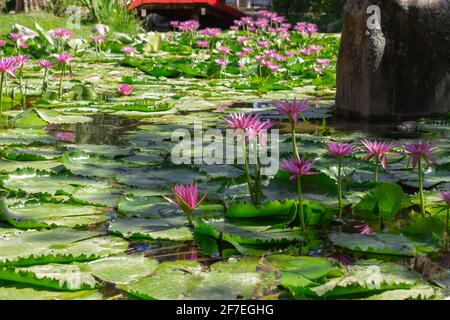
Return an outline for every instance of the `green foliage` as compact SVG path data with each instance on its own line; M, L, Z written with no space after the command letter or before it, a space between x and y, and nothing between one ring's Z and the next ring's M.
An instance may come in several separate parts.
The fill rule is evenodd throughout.
M380 254L402 256L414 256L420 254L425 254L431 252L437 252L438 250L436 243L417 241L412 240L402 235L382 233L378 233L371 236L362 235L358 233L331 233L329 237L335 246L341 247L352 251L376 254Z
M101 237L101 233L92 231L81 231L72 229L60 228L55 229L38 231L34 230L26 231L20 231L16 229L10 229L0 228L0 265L5 266L27 266L51 263L66 263L76 261L88 261L113 255L123 253L128 247L128 243L120 238L110 237Z
M356 213L365 219L394 219L397 213L401 210L410 207L412 204L407 194L405 194L401 187L396 184L380 184L366 194L360 202L354 206L354 212Z
M2 15L0 12L1 23L0 24L0 34L7 34L11 31L13 24L19 24L29 28L34 29L37 22L44 30L48 30L58 28L65 26L67 21L65 17L60 17L53 14L42 11L35 11L37 12L25 13L17 13L13 15L9 14ZM80 29L72 30L77 38L78 37L82 36L87 38L90 35L94 25L87 23L83 23L80 27Z
M282 202L278 201L270 201L258 207L246 203L236 204L231 205L228 209L226 215L227 218L264 218L287 219L291 216L291 208L295 205L295 201L286 200Z
M345 0L273 0L273 4L275 11L287 17L292 21L298 21L304 19L315 21L319 23L324 23L333 22L341 17Z
M154 219L118 219L110 224L110 231L114 233L129 239L139 239L160 240L183 241L192 240L192 231L186 226L187 218L183 216L179 217Z
M98 22L107 25L112 28L112 31L126 33L132 35L139 33L142 29L139 21L135 18L133 13L128 10L127 6L123 5L117 0L81 0L81 3L89 9L93 18Z

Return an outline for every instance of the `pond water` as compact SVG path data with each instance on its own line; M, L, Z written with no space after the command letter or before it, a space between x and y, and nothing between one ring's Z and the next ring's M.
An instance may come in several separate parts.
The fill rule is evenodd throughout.
M135 58L118 53L120 40L104 43L108 47L100 59L90 47L73 58L72 76L62 79L63 95L59 99L58 69L54 70L49 82L48 95L41 95L42 70L32 67L25 69L29 90L24 109L15 101L3 110L8 126L0 128L0 216L0 297L31 297L63 299L329 299L448 298L449 254L444 251L445 215L437 191L450 189L450 128L448 119L418 119L417 123L358 121L334 116L335 64L339 39L334 35L321 35L305 38L300 34L292 34L291 50L296 51L305 46L316 45L314 54L297 56L282 63L286 69L275 75L254 75L251 66L245 72L235 66L221 71L210 58L188 47L192 39L181 34L166 40L162 52L139 52ZM280 161L293 155L293 138L287 116L280 116L271 102L308 98L310 107L296 127L294 136L302 156L314 162L314 173L301 179L303 207L299 206L297 185L282 169L260 177L257 165L246 166L234 163L209 165L195 162L175 165L171 158L173 147L172 134L179 129L194 132L194 123L202 123L203 130L228 128L224 118L233 113L254 113L276 122L279 135ZM431 141L436 145L431 154L436 164L424 167L423 183L427 214L422 218L418 171L410 169L409 158L401 146L418 140ZM174 185L197 183L199 197L208 194L193 212L192 228L182 210L161 196L172 198ZM365 159L361 139L389 140L395 144L388 154L386 170L379 168L379 182L375 181L375 162ZM346 142L358 146L352 154L339 160L328 153L326 145L331 141ZM225 33L224 42L235 50L235 42ZM132 38L137 49L147 45L142 39ZM212 141L202 141L203 152ZM197 153L201 148L196 145L188 148ZM317 70L319 61L325 68ZM301 210L306 221L299 219Z

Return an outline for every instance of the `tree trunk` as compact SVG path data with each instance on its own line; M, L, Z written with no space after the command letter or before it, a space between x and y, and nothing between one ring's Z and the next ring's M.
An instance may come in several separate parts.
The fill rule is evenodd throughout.
M450 113L450 1L443 0L347 0L344 10L344 25L337 68L337 82L336 105L337 114L361 118L398 120ZM380 9L381 25L368 27L368 20L374 13L366 11L370 5L377 5Z

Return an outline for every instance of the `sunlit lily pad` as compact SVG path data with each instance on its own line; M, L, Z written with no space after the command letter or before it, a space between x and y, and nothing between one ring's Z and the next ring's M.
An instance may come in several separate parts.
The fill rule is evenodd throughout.
M422 250L427 249L426 251L437 251L438 249L431 244L415 242L402 235L382 233L378 233L371 236L362 235L357 233L330 233L330 239L334 245L354 251L377 254L381 254L405 256L414 256L421 253L418 248Z
M126 238L135 239L164 240L181 241L193 240L193 238L191 229L187 225L187 218L182 216L180 217L152 219L118 219L110 224L110 231L121 235Z
M1 216L12 225L18 228L24 229L33 228L68 227L79 227L97 225L107 221L108 217L107 213L99 207L65 203L36 201L30 200L31 201L16 201L0 200L0 204Z
M49 263L63 263L75 261L87 261L122 253L128 248L128 243L120 238L112 237L101 237L101 233L92 231L81 231L69 229L55 229L38 231L34 230L27 231L23 231L7 229L4 231L0 228L0 265L7 266L25 266Z

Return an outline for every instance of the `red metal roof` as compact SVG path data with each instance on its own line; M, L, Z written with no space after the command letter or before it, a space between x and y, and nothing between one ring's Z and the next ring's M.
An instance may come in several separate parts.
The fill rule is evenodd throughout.
M233 8L218 0L189 0L191 1L185 0L134 0L129 7L129 10L135 9L143 5L148 4L202 4L210 6L216 8L236 17L242 17L246 14L237 9Z

